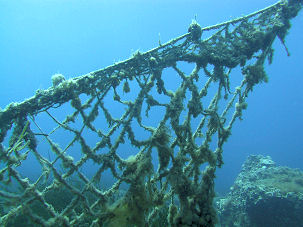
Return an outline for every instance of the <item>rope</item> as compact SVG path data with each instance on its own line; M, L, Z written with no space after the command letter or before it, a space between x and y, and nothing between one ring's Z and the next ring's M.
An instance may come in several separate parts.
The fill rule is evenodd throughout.
M34 96L20 103L11 103L5 109L0 111L0 164L0 222L2 226L15 226L19 223L30 226L193 226L216 226L216 212L213 206L214 193L214 181L216 168L223 165L223 146L231 134L232 126L237 119L242 119L243 110L247 108L246 99L256 85L268 81L264 65L272 62L273 52L272 45L277 36L283 43L290 26L290 19L296 16L302 7L302 2L297 0L279 2L264 9L240 18L212 26L203 28L194 20L190 26L187 33L144 53L136 52L131 58L82 76L67 80L61 74L52 76L53 86L45 90L38 90ZM38 166L35 176L24 176L23 170L29 165ZM193 66L191 73L183 71L184 63L188 63ZM176 88L172 90L167 78L176 82ZM235 69L241 69L241 78L236 78ZM209 37L204 38L206 31L213 31Z

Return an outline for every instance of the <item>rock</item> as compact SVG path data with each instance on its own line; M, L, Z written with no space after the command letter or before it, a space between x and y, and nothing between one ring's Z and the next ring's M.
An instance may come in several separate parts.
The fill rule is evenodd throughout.
M250 155L242 167L242 169L229 193L226 197L218 199L216 205L221 227L281 227L303 227L303 172L297 169L292 169L287 167L277 166L270 156L265 157L260 155Z

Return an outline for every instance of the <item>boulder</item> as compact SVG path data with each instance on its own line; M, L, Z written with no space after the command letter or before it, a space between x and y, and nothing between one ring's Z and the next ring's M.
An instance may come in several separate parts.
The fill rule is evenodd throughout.
M270 156L250 155L243 165L241 171L227 196L217 200L216 205L221 227L303 227L303 172L298 169L294 169L287 167L277 166Z

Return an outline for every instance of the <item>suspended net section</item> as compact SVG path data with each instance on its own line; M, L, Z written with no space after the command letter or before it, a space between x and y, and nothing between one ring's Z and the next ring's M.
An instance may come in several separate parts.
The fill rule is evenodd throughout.
M267 81L264 65L272 62L273 53L272 44L277 37L288 52L283 41L290 27L290 19L296 16L302 6L302 0L283 1L247 16L203 29L195 20L190 26L187 33L144 53L136 52L131 58L108 67L82 76L66 80L61 74L52 76L53 86L46 90L38 90L34 96L20 103L12 103L0 112L0 216L1 226L48 226L214 226L216 222L216 213L213 206L215 170L223 164L222 156L223 145L231 134L233 123L242 117L242 112L247 106L246 99L256 85Z

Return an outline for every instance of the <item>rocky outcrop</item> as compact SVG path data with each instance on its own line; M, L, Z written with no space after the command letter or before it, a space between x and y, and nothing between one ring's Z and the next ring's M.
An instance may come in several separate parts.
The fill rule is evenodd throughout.
M260 155L251 155L242 166L242 169L228 195L224 198L220 198L216 204L221 227L303 227L303 172L297 169L293 169L276 165L269 156L265 157Z

